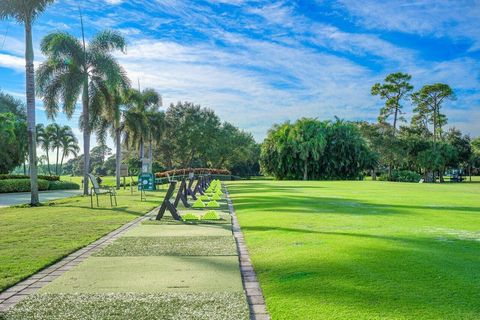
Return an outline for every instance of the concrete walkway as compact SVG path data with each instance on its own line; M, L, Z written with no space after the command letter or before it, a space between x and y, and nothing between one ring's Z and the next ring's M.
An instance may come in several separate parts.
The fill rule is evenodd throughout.
M0 193L0 207L5 207L30 203L30 196L31 198L30 192L22 193ZM44 202L53 200L60 199L82 194L82 190L57 190L53 191L43 191L39 192L39 196L40 202Z

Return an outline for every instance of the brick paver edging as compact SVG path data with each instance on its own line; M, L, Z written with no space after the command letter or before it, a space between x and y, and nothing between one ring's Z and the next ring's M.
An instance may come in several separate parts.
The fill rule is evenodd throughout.
M233 205L228 192L228 189L224 186L225 193L229 209L232 219L233 234L236 241L239 258L240 267L244 289L246 293L248 303L250 311L250 320L270 320L270 317L267 311L262 291L258 281L249 256L247 248L245 244L244 237L237 219Z
M51 282L83 261L95 252L103 248L115 240L142 221L146 216L141 216L113 231L94 242L74 252L58 262L44 269L4 291L0 295L0 311L6 311L17 303L46 285ZM154 209L147 214L148 215L158 209Z

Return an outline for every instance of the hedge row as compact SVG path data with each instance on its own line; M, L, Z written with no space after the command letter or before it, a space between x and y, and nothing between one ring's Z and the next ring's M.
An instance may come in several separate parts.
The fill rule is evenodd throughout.
M202 174L223 175L230 175L231 173L229 170L223 169L199 168L187 168L183 169L175 169L167 171L154 173L157 178L167 177L167 173L170 177L174 176L183 175L187 175L192 172L195 174Z
M382 174L379 178L380 181L384 181L405 182L419 182L422 176L416 172L407 170L392 170L391 177L388 176L388 174Z
M65 181L53 181L49 183L49 187L48 190L76 190L80 189L80 185L76 183Z
M2 179L0 182L0 193L25 192L30 192L30 179ZM38 183L39 191L52 190L65 190L69 189L77 190L81 187L76 183L60 181L48 181L44 179L38 179Z
M0 180L4 180L21 179L30 179L30 176L26 175L22 175L6 174L0 174ZM61 177L57 176L53 175L54 176L44 175L38 175L38 179L40 179L50 181L59 181Z

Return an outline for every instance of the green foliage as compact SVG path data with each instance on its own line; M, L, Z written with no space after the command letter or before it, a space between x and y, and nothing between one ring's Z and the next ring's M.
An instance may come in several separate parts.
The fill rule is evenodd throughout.
M0 90L0 113L10 113L14 114L17 118L24 120L26 120L26 112L24 103L10 95L5 93Z
M418 161L420 166L425 169L425 171L429 172L437 170L442 170L450 163L456 162L458 158L458 154L453 146L445 142L435 142L431 143L430 147L424 151L420 152L418 156Z
M393 116L393 130L396 131L398 121L405 121L402 115L404 114L402 105L401 104L401 100L405 98L409 92L413 90L413 86L409 82L411 79L411 75L406 74L399 72L388 75L385 79L385 83L383 84L377 83L372 87L371 92L372 95L379 95L382 99L386 100L385 107L381 108L378 120L381 123L385 122L390 116Z
M83 112L80 118L80 126L84 132L84 168L83 176L87 174L90 168L88 161L90 149L90 134L100 126L105 119L101 115L106 114L113 104L111 92L119 88L126 89L129 85L129 80L124 69L117 61L113 54L116 50L126 53L126 43L124 39L117 31L101 31L94 36L85 47L85 41L81 41L72 35L65 32L56 32L49 34L42 39L41 46L42 53L46 56L46 60L37 68L36 76L38 95L42 98L48 117L54 119L60 110L66 114L67 118L71 118L77 106L77 100L81 95ZM88 183L84 183L84 193L88 194Z
M447 122L447 117L441 111L443 104L446 100L451 100L456 99L453 90L447 84L439 83L423 86L420 90L412 94L412 99L416 107L414 108L415 115L412 119L412 124L428 129L428 125L433 125L433 138L434 140L442 138L442 128Z
M227 122L222 123L214 111L189 102L180 102L176 104L171 104L165 113L165 130L155 151L165 168L214 168L234 170L232 174L247 175L258 175L258 166L259 148L252 135L239 129Z
M31 178L27 175L20 175L4 174L0 174L0 180L11 179L28 179ZM42 175L38 175L38 178L43 180L52 181L59 181L61 177L57 176Z
M392 170L391 176L390 177L386 174L381 175L378 180L384 181L405 182L419 182L422 176L416 172L407 170Z
M51 181L49 184L48 190L78 190L80 189L80 185L76 183L65 181Z
M54 0L3 0L0 4L0 20L11 18L15 19L18 23L30 23L36 19L46 8L50 4L54 2Z
M47 163L47 169L49 174L52 174L50 163L50 151L56 152L56 160L54 168L54 173L59 176L61 173L63 162L65 157L72 155L76 156L79 151L78 141L72 130L69 126L61 126L55 123L54 123L46 126L46 128L43 124L39 124L36 126L37 136L37 143L45 152Z
M9 172L24 161L26 155L27 145L26 143L27 139L26 135L27 131L27 125L24 117L20 117L10 112L6 113L0 113L0 173L4 174Z
M30 179L6 179L4 180L0 180L0 193L23 192L30 192L31 186ZM38 189L41 191L48 190L49 186L49 181L41 179L38 179Z
M354 124L336 119L335 122L302 119L293 124L287 123L274 126L269 132L262 146L261 161L263 171L274 176L278 179L298 179L305 178L305 173L308 172L307 177L311 179L352 179L358 177L363 170L372 167L374 160L374 155L368 147L366 142L362 137L358 129Z

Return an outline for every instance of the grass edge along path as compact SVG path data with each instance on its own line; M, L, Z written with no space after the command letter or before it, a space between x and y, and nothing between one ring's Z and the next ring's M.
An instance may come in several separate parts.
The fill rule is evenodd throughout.
M159 255L137 256L92 256L45 287L37 293L21 302L3 315L3 319L21 319L28 317L39 319L62 319L66 317L70 319L97 319L99 310L108 305L108 301L118 301L118 306L127 304L128 314L114 308L105 308L111 311L102 314L102 319L118 319L130 315L138 319L230 319L249 319L249 311L241 279L237 251L235 255L215 256L201 256L192 252L192 256L173 255L175 244L167 247L168 255L162 255L162 249L156 250ZM170 233L172 227L178 228L177 238L171 235L150 237L149 241L172 241L181 236L186 236L195 225L164 225L138 224L132 230L138 230L130 234L142 235L142 230L149 230L153 227L159 230L166 228ZM173 305L163 309L153 304L160 299L165 299L178 307L178 311ZM210 225L205 229L218 228L221 232L225 232L225 225ZM135 237L127 236L130 231L125 234L122 246ZM184 255L183 243L179 243L180 253ZM144 240L140 238L133 244L137 245ZM132 299L131 295L138 296L138 300ZM148 304L147 299L151 299L152 304ZM230 226L230 237L233 238ZM115 241L110 246L116 246Z
M59 261L11 287L0 294L0 319L3 319L3 312L7 311L18 303L36 292L56 279L61 275L78 265L96 251L103 248L125 233L131 228L140 222L144 217L140 217L132 221L111 232L103 237L81 249L76 251Z
M90 208L90 197L77 196L48 202L39 207L23 206L0 208L0 272L0 292L59 261L73 252L87 246L103 236L140 216L144 215L152 209L158 206L165 191L149 193L146 201L141 201L139 191L131 194L129 190L118 190L118 207L111 207L107 196L100 197L100 207Z

